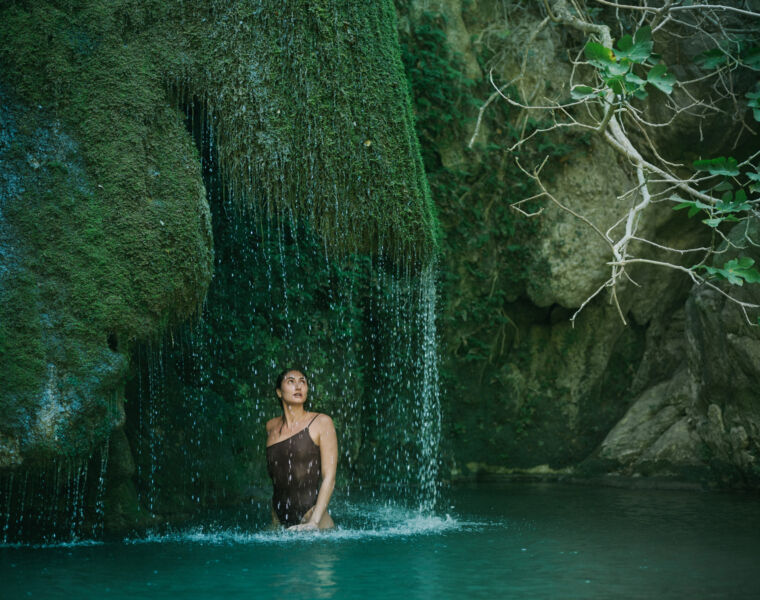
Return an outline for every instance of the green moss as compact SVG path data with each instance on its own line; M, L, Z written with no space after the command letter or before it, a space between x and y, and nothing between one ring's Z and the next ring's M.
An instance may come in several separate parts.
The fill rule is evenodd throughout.
M11 216L21 238L38 246L32 267L44 277L69 283L67 302L73 317L94 320L93 327L141 338L155 331L157 323L165 319L170 306L178 319L193 312L202 300L210 274L210 235L206 214L199 214L203 193L196 151L185 134L178 114L166 105L160 81L137 45L123 45L105 26L109 21L97 2L69 15L49 5L37 3L26 11L19 3L4 10L3 63L10 65L8 79L23 101L52 109L78 143L65 159L71 162L82 156L80 181L72 181L65 163L51 161L43 165L35 188L25 190L25 203ZM27 139L27 153L36 154L35 139ZM89 22L99 23L99 30L91 31L82 25Z
M284 5L280 2L219 4L210 2L191 8L171 8L184 23L206 23L191 28L181 22L175 42L181 50L170 56L161 55L167 77L183 101L198 97L209 115L218 145L219 164L228 182L228 190L236 199L277 212L289 208L306 218L332 249L348 251L379 249L408 261L411 256L423 262L435 252L437 224L422 165L396 39L395 14L388 2L362 3L335 0L318 4L303 0Z
M462 147L472 131L477 114L476 110L493 91L485 77L475 81L466 76L462 57L453 51L447 41L447 23L444 14L427 11L413 19L409 33L401 36L404 63L414 97L418 131L423 144L423 157L443 228L442 251L443 341L447 354L482 370L511 349L515 335L515 324L505 305L519 295L528 276L528 240L535 228L533 223L520 217L510 208L508 198L530 195L529 183L514 165L515 153L507 151L514 139L508 104L495 102L486 113L482 124L500 143L478 144L472 150ZM461 164L445 164L444 155L451 154L452 144L461 155Z
M122 385L124 356L132 340L153 335L170 321L178 321L197 311L210 279L212 255L209 220L196 150L187 138L180 114L167 105L159 81L131 76L128 69L114 70L114 65L130 52L105 42L106 35L77 28L76 19L49 5L25 6L20 3L4 6L2 39L3 85L3 116L8 125L1 150L6 186L2 192L2 248L11 250L14 259L2 282L0 310L3 387L0 394L3 430L20 441L26 457L50 455L86 456L94 445L106 439L119 414L115 393ZM65 421L54 418L43 426L38 413L39 404L54 399L68 415Z
M43 358L42 335L37 298L37 288L34 278L28 273L18 273L4 281L4 285L0 292L0 305L2 309L0 320L0 354L3 358L3 375L5 391L9 399L22 393L34 391L37 382L44 376L45 366ZM0 420L6 423L14 421L19 417L19 408L15 402L0 402Z
M198 155L179 109L197 107L190 119L212 134L226 198L272 217L296 211L334 252L379 251L415 267L436 253L438 226L422 165L396 37L395 14L389 2L224 2L66 0L35 2L5 2L1 8L0 55L3 88L12 95L18 124L14 148L5 148L4 164L27 182L22 194L9 199L3 216L19 241L20 275L6 281L0 317L4 373L11 377L2 394L3 411L32 410L30 402L40 394L49 364L76 379L59 385L59 392L88 396L87 387L101 385L86 376L102 362L105 348L124 354L134 340L144 340L199 310L212 272L211 235ZM83 448L78 438L60 443Z

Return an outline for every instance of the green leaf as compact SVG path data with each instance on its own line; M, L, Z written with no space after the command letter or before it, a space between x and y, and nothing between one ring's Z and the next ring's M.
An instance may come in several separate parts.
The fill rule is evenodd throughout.
M625 80L630 83L638 85L645 85L646 81L631 71L625 75Z
M733 263L735 267L741 269L747 269L753 266L755 263L754 259L747 257L740 257L728 262Z
M629 34L622 36L618 41L617 40L615 53L618 57L627 56L627 54L633 47L633 37Z
M650 26L644 26L637 30L634 35L634 47L640 49L645 48L647 51L647 56L651 53L653 46L652 31Z
M760 273L753 266L756 262L748 257L741 257L727 261L722 268L705 266L703 265L699 268L702 268L712 275L724 278L734 285L742 286L745 281L748 283L755 283L760 282Z
M751 180L760 182L760 172L747 172L746 175Z
M629 62L625 61L620 63L613 63L607 66L606 69L607 73L613 76L620 76L624 75L629 72L631 66Z
M754 283L760 280L760 272L753 268L752 268L756 261L748 257L739 257L739 258L728 261L724 264L723 269L738 278L743 279L749 283Z
M746 193L742 190L738 190L732 201L730 193L724 195L722 199L715 203L715 207L716 211L722 214L726 214L742 212L751 210L751 206L747 201Z
M610 77L604 79L605 84L617 95L623 95L625 91L624 79L620 76L615 77Z
M694 168L701 171L707 171L712 175L716 175L735 176L739 174L738 164L736 159L732 157L718 157L711 159L705 159L694 161L693 164Z
M728 57L723 51L718 48L713 49L702 53L695 57L694 62L703 69L710 70L727 63L726 62Z
M760 68L760 47L755 46L749 49L746 53L742 53L741 62L746 66L752 68Z
M709 205L699 201L683 200L675 195L670 198L673 200L680 200L682 201L672 208L674 211L681 210L685 208L689 208L687 215L690 218L697 214L702 210L708 210L713 207Z
M667 67L663 64L659 64L652 67L647 76L647 82L652 84L661 91L669 95L672 93L673 86L676 82L676 77L667 72Z
M633 93L634 97L635 97L642 100L647 98L648 97L648 93L642 88L637 88Z
M581 85L577 85L572 88L571 93L571 98L578 100L588 98L596 95L595 90L589 86Z
M598 68L605 69L610 65L616 63L612 50L596 42L589 41L584 48L584 53L589 63Z
M746 93L745 96L748 100L747 105L753 109L753 117L756 121L760 122L760 85L756 85L756 91L751 91Z
M710 227L714 228L719 226L723 220L724 219L718 218L712 218L708 219L703 219L705 220L701 221Z
M617 45L616 55L621 58L625 58L637 63L641 63L650 57L653 47L651 28L647 26L641 28L635 32L634 36L626 35L618 40Z

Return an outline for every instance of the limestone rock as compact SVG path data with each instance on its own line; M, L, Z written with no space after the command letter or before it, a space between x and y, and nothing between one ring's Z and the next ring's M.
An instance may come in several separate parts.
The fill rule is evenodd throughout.
M527 286L527 294L539 307L557 303L567 308L578 308L611 274L607 264L612 258L609 245L586 223L548 201L543 215L533 261L548 268L548 276L530 280ZM617 155L604 143L593 142L588 154L565 163L549 190L561 204L586 218L603 232L615 224L626 211L630 201L620 197L634 185L626 171L617 162Z
M634 403L623 418L612 429L600 446L599 454L602 458L616 461L622 465L635 465L638 460L649 460L680 456L684 447L692 446L692 433L684 416L688 408L694 401L697 392L696 383L684 368L670 380L654 386L642 394Z
M681 468L688 466L703 466L699 451L701 441L688 417L683 417L674 423L650 446L641 454L641 462L652 462L657 464L676 465Z
M626 270L634 282L618 289L622 313L629 323L626 329L604 293L586 307L572 329L566 322L575 309L609 277L610 249L588 225L547 201L530 240L530 276L526 284L500 290L495 276L489 285L505 298L501 313L509 318L511 352L491 352L481 365L473 360L453 367L456 391L450 405L457 462L490 463L494 471L548 462L552 467L597 458L602 468L634 476L666 476L729 485L760 485L760 402L760 328L750 325L740 310L714 289L696 287L681 271L640 266ZM474 54L492 72L496 85L513 81L515 97L526 103L567 99L570 68L565 58L568 44L580 48L585 35L560 26L538 27L545 15L540 3L497 4L481 0L465 4L455 1L415 2L416 8L463 15L449 20L447 32L469 65ZM575 139L558 135L551 140L571 146L571 152L549 158L545 171L550 192L569 208L588 217L603 232L624 215L632 199L619 197L634 186L629 167L598 137L582 145ZM664 157L687 165L703 147L714 155L755 152L757 144L745 131L735 147L743 106L722 106L733 118L700 118L699 109L684 111L671 123L652 132L652 142ZM699 220L687 218L664 201L649 208L639 223L639 234L671 248L704 247L710 234ZM714 41L700 35L680 35L659 38L656 49L681 82L705 75L696 67L677 64L714 45ZM472 159L459 150L470 140L444 136L436 148L445 166L466 169ZM672 115L654 89L640 107L649 122L667 122ZM485 247L484 255L461 257L452 269L478 268L500 260L498 253ZM751 303L760 300L754 286L726 286L730 293ZM454 333L472 345L474 327L464 317ZM663 258L644 243L632 243L630 250L643 258ZM496 127L482 126L476 142L496 141ZM530 156L523 147L519 159L529 170L545 156ZM509 196L510 181L502 180L495 187L507 202L521 199ZM693 102L678 88L670 99L681 107ZM628 127L631 139L647 152L648 143ZM755 84L754 78L734 82L742 91ZM694 255L676 258L667 257L688 268ZM757 242L760 232L754 223L748 237ZM474 42L461 44L463 26ZM726 252L715 260L720 264L737 253ZM740 253L760 260L749 247ZM715 97L706 82L703 97ZM732 242L740 242L740 231L733 231ZM486 334L478 341L491 350ZM615 14L602 8L601 18ZM472 442L487 434L488 442ZM518 131L525 121L514 119Z

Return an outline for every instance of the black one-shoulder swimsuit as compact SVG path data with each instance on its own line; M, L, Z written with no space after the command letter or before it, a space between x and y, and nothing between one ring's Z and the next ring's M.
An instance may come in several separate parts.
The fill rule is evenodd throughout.
M272 480L274 491L272 501L273 507L281 524L288 526L299 524L306 512L316 504L321 478L321 464L319 447L315 444L308 432L309 427L318 415L305 428L291 437L267 447L266 451L268 472Z

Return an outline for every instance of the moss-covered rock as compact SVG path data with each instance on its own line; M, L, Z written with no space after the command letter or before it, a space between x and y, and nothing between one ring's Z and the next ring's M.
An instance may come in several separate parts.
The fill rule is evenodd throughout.
M152 334L168 321L191 314L201 302L210 276L211 245L207 207L193 148L170 113L142 143L155 146L150 152L143 145L123 156L146 170L138 174L146 189L122 189L116 183L93 175L80 144L69 134L70 129L40 106L30 107L6 92L0 99L4 133L2 146L3 186L0 195L0 247L5 258L0 290L0 346L4 384L0 398L3 433L19 447L5 465L20 464L25 458L88 455L93 446L106 440L112 428L123 420L123 382L128 362L126 352L132 340ZM148 162L158 173L151 177Z
M287 210L308 221L330 251L377 250L415 266L429 259L436 249L437 225L420 158L396 37L395 18L391 3L315 2L148 2L89 0L8 3L1 8L0 54L3 94L1 248L3 259L0 345L4 383L0 396L3 465L15 465L32 456L85 455L122 421L123 384L129 348L198 312L213 270L211 230L198 154L185 121L212 135L225 196L275 218Z

